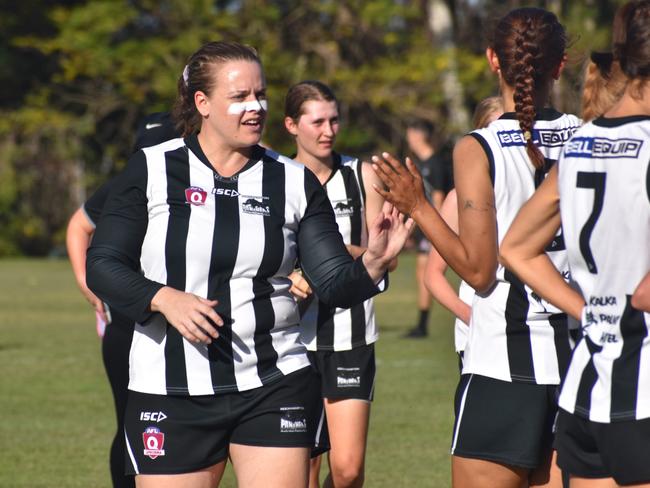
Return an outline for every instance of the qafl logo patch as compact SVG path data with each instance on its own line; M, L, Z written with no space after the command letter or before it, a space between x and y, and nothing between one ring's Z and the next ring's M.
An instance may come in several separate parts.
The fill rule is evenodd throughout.
M333 200L332 205L336 217L347 217L351 216L355 214L355 210L353 202L349 199L344 200L334 201Z
M207 197L207 192L201 188L193 186L185 189L185 194L186 202L193 205L200 206L205 205Z
M143 433L144 455L150 457L152 460L165 455L165 451L163 448L165 435L158 427L147 427Z

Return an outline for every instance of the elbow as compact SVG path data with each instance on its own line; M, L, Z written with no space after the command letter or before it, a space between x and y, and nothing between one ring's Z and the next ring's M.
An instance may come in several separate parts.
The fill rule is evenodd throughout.
M496 267L490 270L482 270L475 273L471 276L464 280L476 291L477 294L484 294L490 291L496 281Z

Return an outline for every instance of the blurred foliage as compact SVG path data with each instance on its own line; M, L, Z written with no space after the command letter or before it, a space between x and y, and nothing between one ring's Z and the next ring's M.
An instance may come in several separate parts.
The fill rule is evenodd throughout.
M435 121L442 138L455 137L466 129L447 124L448 102L441 87L443 73L454 61L469 111L480 99L496 93L497 86L484 61L484 31L492 19L521 2L514 1L469 0L445 1L453 16L455 48L438 49L429 28L428 2L403 0L275 0L141 0L45 1L27 0L17 3L0 0L0 81L5 89L0 97L0 255L19 254L43 255L62 248L67 218L101 182L123 168L132 148L136 123L147 113L169 109L174 102L177 81L188 56L207 40L232 39L257 47L264 64L270 101L270 111L264 141L280 152L290 153L294 150L283 126L283 98L289 85L305 79L319 79L331 85L340 100L344 125L337 146L340 151L365 156L377 150L404 151L403 136L406 120L414 115ZM582 62L588 49L608 47L610 24L617 2L596 0L577 2L551 0L537 4L556 10L573 36L574 50L558 108L575 110Z

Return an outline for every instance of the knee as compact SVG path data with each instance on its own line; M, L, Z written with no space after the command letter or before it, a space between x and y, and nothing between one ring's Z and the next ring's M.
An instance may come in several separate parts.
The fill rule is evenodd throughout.
M363 486L364 480L364 468L362 463L356 462L345 462L337 465L332 463L331 468L331 475L334 487L339 488L355 488Z

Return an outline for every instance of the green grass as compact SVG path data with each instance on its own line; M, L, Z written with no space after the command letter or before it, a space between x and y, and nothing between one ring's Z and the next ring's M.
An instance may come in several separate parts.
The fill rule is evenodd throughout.
M101 361L100 342L95 333L94 314L77 290L67 261L53 260L3 260L0 267L0 487L50 488L55 487L109 487L108 452L115 426L112 399ZM449 447L453 417L452 398L458 376L451 316L437 304L432 310L429 337L423 340L404 340L401 336L417 319L412 254L400 257L400 268L391 275L391 288L377 300L377 312L381 335L377 348L377 382L371 418L366 474L366 487L449 487ZM229 468L221 486L226 488L236 486Z

